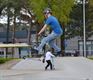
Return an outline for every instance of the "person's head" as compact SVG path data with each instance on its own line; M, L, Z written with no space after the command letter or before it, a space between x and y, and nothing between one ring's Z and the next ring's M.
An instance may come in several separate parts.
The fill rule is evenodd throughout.
M52 14L52 12L50 8L45 8L43 12L43 13L46 19L47 17L48 19L48 16Z
M51 52L51 49L46 50L50 52Z

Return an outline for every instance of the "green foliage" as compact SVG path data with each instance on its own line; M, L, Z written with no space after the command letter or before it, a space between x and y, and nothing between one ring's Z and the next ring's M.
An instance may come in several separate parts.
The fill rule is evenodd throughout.
M53 16L54 14L57 18L58 16L58 20L59 19L61 23L67 23L69 20L69 14L71 10L73 5L74 5L74 0L29 0L29 4L31 8L38 18L38 19L41 23L43 19L43 13L42 13L44 8L49 7L52 9L53 13Z
M83 34L83 20L82 22L83 17L81 16L83 16L82 9L82 5L81 4L77 4L75 5L74 5L71 12L70 13L70 17L69 15L70 20L66 28L66 33L65 31L66 37L64 38L71 38L77 36L81 36L82 38ZM73 35L73 33L74 33L74 34Z
M72 11L72 6L74 5L74 1L72 0L66 0L68 1L64 0L56 0L58 1L54 0L53 0L54 2L52 4L52 8L54 12L54 15L57 16L60 21L60 22L64 23L68 24L67 23L69 20L69 16L71 9Z
M0 58L0 64L2 64L6 62L7 61L11 60L11 58Z
M80 36L83 40L83 14L82 5L84 4L76 4L72 9L71 13L70 14L70 21L67 27L65 28L67 28L66 35L68 35L68 39L69 38L77 36ZM93 35L93 2L92 4L93 0L90 0L90 2L89 0L87 4L86 2L86 11L85 9L86 13L86 39L87 39Z
M44 8L49 7L52 9L53 13L53 16L54 14L57 18L58 16L59 21L62 23L68 24L66 23L69 21L69 17L70 11L71 11L74 4L74 0L23 0L25 1L19 0L2 0L4 1L0 1L1 3L0 4L5 4L13 7L14 8L15 8L17 14L21 7L25 7L24 6L29 8L37 17L37 20L38 18L39 22L42 22L44 18L43 16L43 12Z
M43 10L46 6L45 1L43 0L29 0L29 4L32 11L36 16L40 23L41 22L43 21L43 17L42 14Z
M93 60L93 56L88 56L88 60L89 59Z

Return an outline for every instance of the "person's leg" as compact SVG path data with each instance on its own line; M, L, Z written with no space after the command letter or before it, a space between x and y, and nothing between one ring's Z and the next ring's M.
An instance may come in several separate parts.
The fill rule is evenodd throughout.
M49 60L50 69L52 70L53 68L51 61Z
M54 48L55 51L58 52L62 50L56 45L54 40L50 40L52 41L49 41L49 45L53 48Z
M56 34L52 33L50 34L46 37L42 39L41 43L36 49L37 51L38 49L38 51L42 49L46 43L56 38L58 36Z
M45 61L47 62L47 64L45 68L46 71L47 69L48 68L50 63L49 64L49 60Z
M53 70L55 69L54 62L54 57L51 57L51 61Z
M56 52L55 56L60 56L58 55L62 54L61 49L62 48L60 48L55 44L54 40L50 40L52 41L49 41L49 45L53 48L54 48L55 52Z

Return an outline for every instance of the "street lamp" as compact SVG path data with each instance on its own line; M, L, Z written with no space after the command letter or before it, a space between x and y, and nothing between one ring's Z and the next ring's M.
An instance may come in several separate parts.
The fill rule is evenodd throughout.
M86 35L85 22L85 0L83 0L83 29L84 41L84 52L83 56L86 57L87 57L86 52Z
M86 28L85 21L85 7L88 2L88 0L75 0L78 2L76 3L83 4L83 36L84 34L83 43L83 47L84 45L83 51L84 49L83 56L86 57L87 57L86 48L86 30L85 26Z

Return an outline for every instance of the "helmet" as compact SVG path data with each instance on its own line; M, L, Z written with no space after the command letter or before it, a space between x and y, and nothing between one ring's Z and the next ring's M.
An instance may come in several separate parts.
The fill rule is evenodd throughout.
M43 13L46 14L46 13L49 14L47 13L52 13L51 9L49 8L45 8L47 9L44 9Z

